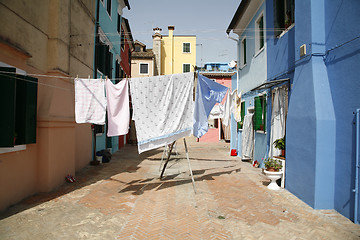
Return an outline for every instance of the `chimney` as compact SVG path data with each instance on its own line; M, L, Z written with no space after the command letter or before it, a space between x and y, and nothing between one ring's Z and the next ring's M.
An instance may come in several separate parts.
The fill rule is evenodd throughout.
M171 39L173 36L173 32L175 28L174 26L168 26L169 36Z
M153 38L153 52L155 56L154 63L154 76L161 75L161 41L162 37L161 33L162 29L158 27L157 27L153 29L154 33L152 36Z
M170 25L169 27L168 25L169 38L171 42L170 54L169 56L171 60L171 74L175 73L174 72L174 36L173 34L175 27Z

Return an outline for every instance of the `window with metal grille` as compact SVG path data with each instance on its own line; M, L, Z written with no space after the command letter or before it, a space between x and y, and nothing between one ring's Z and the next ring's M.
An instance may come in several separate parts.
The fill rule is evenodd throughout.
M183 73L185 73L190 72L190 64L183 64Z
M191 51L190 47L190 43L183 43L183 53L190 53Z
M140 63L140 74L148 74L148 64L146 63Z

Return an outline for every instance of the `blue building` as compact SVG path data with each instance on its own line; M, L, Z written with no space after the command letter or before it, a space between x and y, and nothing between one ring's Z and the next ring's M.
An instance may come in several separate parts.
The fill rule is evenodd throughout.
M201 72L234 72L234 68L229 66L229 63L225 62L206 62L203 67L197 69Z
M333 209L357 223L360 215L359 207L358 170L356 161L359 157L359 138L356 134L359 123L355 124L355 114L360 107L360 64L360 14L360 2L356 0L343 1L339 0L326 1L322 0L313 1L309 0L276 0L256 1L242 0L227 30L228 35L232 30L239 37L235 39L238 43L239 81L234 78L233 85L242 91L245 102L245 109L252 104L259 95L265 96L266 106L266 139L259 148L257 144L259 133L255 133L254 159L271 154L273 122L274 99L277 89L285 89L286 94L282 95L284 112L286 143L286 170L285 187L291 192L315 209ZM238 142L240 133L234 126L232 142L232 147L240 148ZM263 52L257 51L263 43Z
M94 52L95 50L94 70L94 78L104 78L108 77L110 79L119 78L120 74L121 50L121 43L122 39L121 32L122 10L126 7L130 10L130 6L128 0L97 0L96 5L96 14L95 37L94 41L95 45ZM106 134L107 131L106 126L94 125L94 137L93 139L96 143L96 151L107 149L111 149L112 152L117 152L119 145L119 137L107 137Z

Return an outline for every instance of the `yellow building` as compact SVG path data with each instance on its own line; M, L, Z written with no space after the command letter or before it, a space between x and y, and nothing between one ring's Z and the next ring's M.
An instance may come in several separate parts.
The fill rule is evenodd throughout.
M160 35L161 29L156 27L154 30L155 32L153 36L153 51L155 55L155 75L167 75L176 73L193 72L196 65L196 35L174 35L174 26L168 26L169 35Z

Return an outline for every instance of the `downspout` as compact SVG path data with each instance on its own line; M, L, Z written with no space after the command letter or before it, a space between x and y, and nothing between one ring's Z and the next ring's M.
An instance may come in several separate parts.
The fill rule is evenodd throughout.
M356 159L355 178L355 188L353 191L355 194L354 213L354 222L355 224L359 224L358 215L358 208L359 198L358 200L359 192L359 180L358 178L360 165L359 160L360 162L360 140L359 142L360 134L360 109L357 109L356 112Z
M97 69L96 52L96 48L98 31L99 23L99 0L97 0L96 3L96 13L95 20L94 39L94 49L93 47L94 55L94 69L93 76L95 80L97 77ZM96 135L95 126L93 123L91 128L93 132L93 147L92 145L93 151L93 161L96 161Z
M230 36L228 32L227 36L228 38L237 42L237 61L238 63L236 65L236 89L238 89L239 79L239 70L238 65L240 57L239 56L239 41L241 40L231 37ZM239 156L238 149L239 151L238 142L238 138L237 123L235 123L236 127L235 131L235 140L234 138L235 143L233 145L230 141L230 155L234 154L233 153L233 151L236 151L238 156ZM234 118L232 114L231 114L230 131L233 132L233 131L231 128L232 125L231 122L235 120L233 120ZM234 147L235 145L235 149L231 149Z

